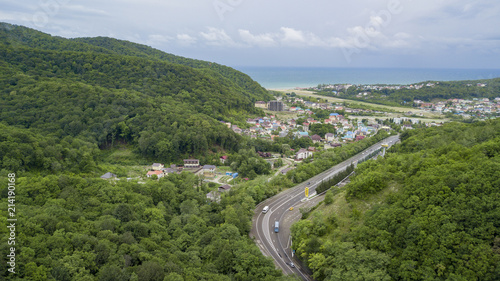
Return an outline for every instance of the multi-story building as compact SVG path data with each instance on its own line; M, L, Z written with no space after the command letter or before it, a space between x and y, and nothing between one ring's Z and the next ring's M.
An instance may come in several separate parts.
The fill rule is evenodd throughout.
M274 100L276 101L271 101L270 100L268 109L272 111L282 111L284 110L284 106L283 102Z

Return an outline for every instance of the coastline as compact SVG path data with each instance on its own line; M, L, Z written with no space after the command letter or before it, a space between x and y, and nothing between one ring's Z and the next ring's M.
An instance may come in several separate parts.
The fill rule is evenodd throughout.
M430 81L461 81L491 79L500 77L500 69L424 69L418 68L414 69L404 68L336 68L292 67L238 67L236 69L248 75L254 80L267 89L294 90L297 88L304 88L315 87L322 84L340 84L373 85L377 84L382 85L408 85Z

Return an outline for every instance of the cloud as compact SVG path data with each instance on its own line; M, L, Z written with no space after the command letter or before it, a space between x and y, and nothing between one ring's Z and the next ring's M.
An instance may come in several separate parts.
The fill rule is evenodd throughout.
M197 42L197 38L191 36L187 34L178 34L176 38L178 43L183 46L190 46L196 43Z
M294 30L296 29L286 27L282 27L281 30L283 33L283 35L282 42L287 43L292 43L290 44L299 43L305 43L305 38L303 32L299 30Z
M206 41L207 45L218 46L227 47L231 47L238 46L238 44L222 29L220 29L212 27L208 27L208 32L200 32L201 37Z
M285 47L324 47L328 45L327 43L316 35L312 33L287 27L281 27L278 32L271 32L259 34L252 34L249 30L241 29L238 30L241 40L248 45L252 46L267 47L276 47L280 46Z
M149 35L146 43L153 46L164 45L164 44L169 42L174 39L172 37L158 34L153 34Z
M283 45L288 45L298 47L302 47L306 46L313 47L323 47L328 45L315 34L310 32L306 32L292 28L286 27L281 27L280 31L282 32L281 41Z
M275 41L276 35L275 34L267 33L256 35L251 34L248 30L241 29L239 30L238 30L240 38L246 43L253 46L266 47L272 47L277 46L277 44L276 39Z
M109 15L109 13L105 11L104 10L91 8L80 5L64 5L63 7L69 11L83 14L88 15Z

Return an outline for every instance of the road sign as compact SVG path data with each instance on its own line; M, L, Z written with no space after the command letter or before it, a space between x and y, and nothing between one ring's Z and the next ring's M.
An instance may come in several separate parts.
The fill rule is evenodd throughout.
M308 197L309 195L309 189L307 186L305 189L305 197Z

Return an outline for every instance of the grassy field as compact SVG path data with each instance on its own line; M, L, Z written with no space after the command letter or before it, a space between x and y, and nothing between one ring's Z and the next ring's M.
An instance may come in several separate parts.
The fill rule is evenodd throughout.
M277 112L276 111L264 110L265 113L275 115L277 119L284 120L292 119L296 119L298 118L298 114L294 112L283 111Z
M351 119L359 119L357 120L367 119L371 121L375 121L375 119L384 120L399 117L408 117L401 114L393 113L387 113L386 116L361 116L351 115L346 118ZM449 122L449 118L432 118L414 117L410 117L408 118L420 120L421 122L426 123L432 122L439 123Z
M304 96L325 99L330 102L346 102L347 104L356 105L368 106L373 108L377 108L382 111L393 111L399 113L400 115L406 112L411 111L415 114L419 115L421 113L423 117L430 118L439 118L443 116L439 113L435 113L413 108L403 107L390 106L371 103L367 102L355 101L339 98L333 97L329 97L316 94L314 92L302 90L278 90L284 93L289 93L293 92L300 96Z

